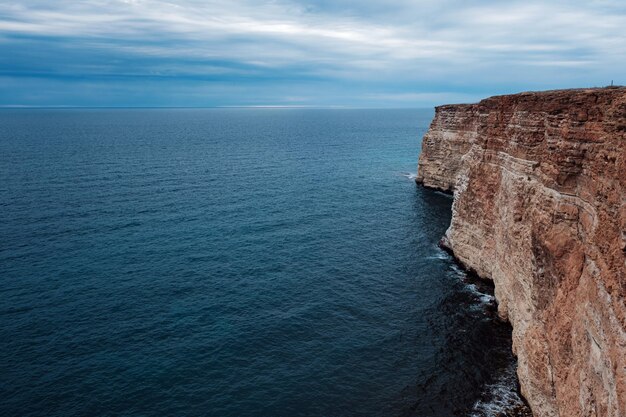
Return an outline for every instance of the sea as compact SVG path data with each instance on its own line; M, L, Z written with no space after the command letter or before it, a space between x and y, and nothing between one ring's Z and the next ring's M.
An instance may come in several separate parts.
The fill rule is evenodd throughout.
M497 320L491 286L466 273L437 244L450 222L452 196L419 187L414 181L421 140L433 116L433 110L388 110L235 108L223 109L0 109L0 416L318 416L431 417L507 415L508 408L524 406L518 391L509 325Z

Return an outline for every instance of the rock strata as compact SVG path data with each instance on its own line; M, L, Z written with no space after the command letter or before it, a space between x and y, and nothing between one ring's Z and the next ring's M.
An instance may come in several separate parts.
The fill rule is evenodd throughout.
M482 277L494 281L499 315L513 325L513 349L518 358L518 374L522 391L536 416L541 417L626 417L626 87L524 93L488 98L476 104L440 106L423 141L416 181L426 186L454 192L453 217L443 241L459 261Z

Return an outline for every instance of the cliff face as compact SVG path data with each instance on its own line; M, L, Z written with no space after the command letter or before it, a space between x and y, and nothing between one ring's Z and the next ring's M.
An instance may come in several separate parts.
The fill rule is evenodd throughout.
M438 107L433 122L423 140L417 180L427 186L454 192L453 217L443 241L461 262L481 276L494 281L499 314L513 325L513 348L518 358L518 373L522 391L536 416L596 416L625 417L626 411L626 88L552 91L493 97L471 105L450 105Z

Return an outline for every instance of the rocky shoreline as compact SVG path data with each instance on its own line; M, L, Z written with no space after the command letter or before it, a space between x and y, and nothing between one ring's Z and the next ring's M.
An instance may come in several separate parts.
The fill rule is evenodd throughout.
M511 365L510 375L501 375L503 380L487 386L486 392L479 399L470 413L468 417L533 417L530 407L520 390L519 382L515 373L515 364ZM501 319L497 312L497 302L493 294L493 281L485 279L478 275L474 270L470 269L457 258L447 244L446 244L445 236L439 241L438 246L449 255L458 267L464 274L463 282L468 285L478 287L481 293L487 293L492 298L485 303L485 313L494 320L503 323L509 323Z

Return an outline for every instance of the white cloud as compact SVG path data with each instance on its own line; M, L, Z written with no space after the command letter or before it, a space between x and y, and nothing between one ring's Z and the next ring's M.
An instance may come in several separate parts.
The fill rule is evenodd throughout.
M616 77L626 73L626 11L619 1L500 1L470 2L461 0L425 1L400 0L392 4L383 0L369 1L338 0L327 4L303 1L277 0L273 1L119 0L57 1L24 0L0 5L0 46L10 43L13 35L58 38L67 49L96 49L139 59L155 57L190 60L219 60L290 72L295 77L305 74L351 81L395 84L404 79L407 83L420 83L424 91L432 91L428 83L466 84L505 81L503 74L532 76L533 86L543 82L550 87L556 70L570 70L558 79L577 82L606 77L613 71ZM194 74L199 70L167 62L161 70L182 74ZM206 64L209 73L220 74L227 70ZM246 70L232 68L233 73Z

